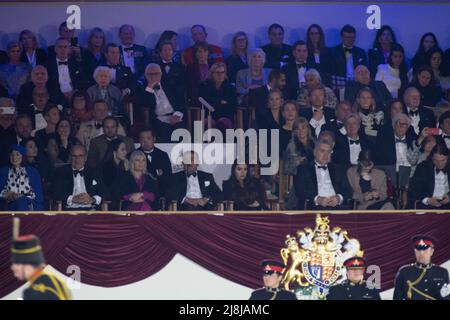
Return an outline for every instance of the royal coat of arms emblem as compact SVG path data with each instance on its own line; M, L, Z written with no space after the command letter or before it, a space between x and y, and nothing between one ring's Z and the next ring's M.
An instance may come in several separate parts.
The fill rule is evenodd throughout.
M281 256L284 262L287 267L282 281L286 290L294 291L299 299L319 300L324 299L328 291L329 287L345 279L345 268L343 268L343 262L347 259L354 256L362 256L364 252L361 250L359 241L349 237L347 231L337 226L330 230L330 224L329 217L323 217L318 213L315 220L316 224L314 230L308 227L301 231L297 231L296 237L289 235L286 236L286 247L280 250Z

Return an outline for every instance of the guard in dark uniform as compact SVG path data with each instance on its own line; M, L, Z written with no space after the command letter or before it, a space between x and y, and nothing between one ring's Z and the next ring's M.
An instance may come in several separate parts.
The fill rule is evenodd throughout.
M363 280L366 266L366 260L361 257L353 257L346 260L344 264L347 270L347 279L341 283L331 287L326 297L327 300L381 300L379 289L370 287L367 282Z
M449 300L450 289L449 282L450 284L448 270L444 268L431 263L431 258L433 254L436 243L435 239L429 236L423 235L418 235L413 238L414 248L416 259L415 263L406 265L400 268L396 276L393 300Z
M57 276L48 273L44 273L45 262L39 238L34 235L26 235L15 238L13 241L11 250L12 254L12 270L16 278L22 281L28 281L29 287L23 291L23 300L71 300L71 295L64 282L60 280Z
M263 268L263 277L264 287L253 292L249 300L297 300L296 296L295 294L280 287L283 273L286 266L282 263L277 261L269 260L265 260L260 264Z

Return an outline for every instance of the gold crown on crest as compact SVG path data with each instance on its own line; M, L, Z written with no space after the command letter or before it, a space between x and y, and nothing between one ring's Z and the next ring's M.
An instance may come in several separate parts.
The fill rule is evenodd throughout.
M315 219L316 224L315 231L330 231L329 222L330 224L329 217L321 217L320 213L319 212L316 216L316 221Z

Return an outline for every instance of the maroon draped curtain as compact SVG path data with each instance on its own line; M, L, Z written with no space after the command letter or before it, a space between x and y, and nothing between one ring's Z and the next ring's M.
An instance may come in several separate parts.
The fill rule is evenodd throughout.
M259 264L262 259L279 257L287 234L294 235L305 227L315 228L315 214L290 215L289 214L265 214L189 215L184 214L164 215L156 214L123 216L110 214L76 215L61 214L55 215L33 215L21 216L21 234L34 233L41 237L47 262L64 274L70 265L78 265L81 270L81 282L92 285L107 287L121 286L142 280L161 270L178 253L220 276L253 289L262 285ZM359 240L369 264L381 266L382 290L393 287L394 277L399 267L414 260L410 238L419 232L438 238L438 245L433 258L434 263L440 264L450 259L450 214L378 213L351 213L347 214L322 214L330 217L330 227L338 226L348 231L349 236ZM10 270L10 248L12 225L12 216L0 215L0 298L22 285L13 276Z

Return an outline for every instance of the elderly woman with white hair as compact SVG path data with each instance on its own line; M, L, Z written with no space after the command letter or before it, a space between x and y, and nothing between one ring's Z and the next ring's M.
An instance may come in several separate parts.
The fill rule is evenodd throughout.
M300 108L304 108L309 106L309 101L308 99L309 95L309 91L318 86L322 85L322 79L319 72L315 69L310 69L306 71L305 76L306 85L299 90L299 94L297 98L297 103ZM334 109L337 103L337 98L332 90L332 89L325 87L325 102L324 106L329 107Z
M125 206L122 207L123 210L136 211L151 211L159 208L158 203L158 190L156 180L157 179L147 172L147 159L143 151L138 150L131 153L129 161L129 170L127 171L120 172L113 186L112 194L114 199L119 199L125 202Z
M111 84L111 72L109 68L105 66L100 66L95 69L93 77L94 77L96 84L90 87L87 92L91 101L102 100L106 100L108 107L110 115L118 115L123 114L122 94L121 90L117 87Z
M236 77L236 90L238 94L238 101L239 105L245 105L247 101L247 96L250 89L254 89L266 85L268 81L268 79L271 69L267 68L264 68L266 57L265 53L262 49L258 48L251 51L248 55L247 61L250 68L239 70Z

